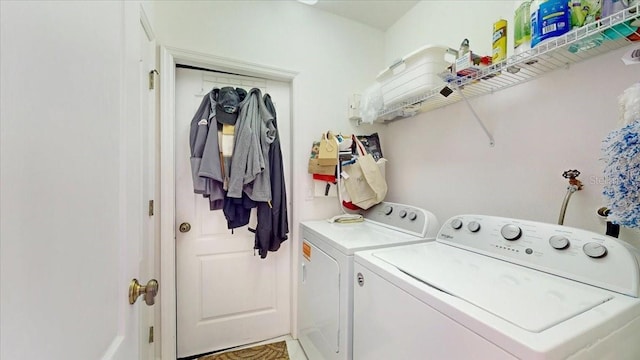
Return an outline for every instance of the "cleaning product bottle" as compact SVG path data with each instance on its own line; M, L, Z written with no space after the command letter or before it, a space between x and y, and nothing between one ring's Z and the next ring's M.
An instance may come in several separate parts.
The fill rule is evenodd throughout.
M602 8L602 4L601 0L571 0L570 5L570 9L571 27L574 28L584 26L595 21L601 17ZM605 40L604 36L600 33L596 33L594 34L576 41L568 47L568 52L575 53L585 51L598 46ZM607 0L605 0L606 5Z
M569 5L567 0L547 0L540 2L538 12L538 26L540 30L540 41L542 41L565 34L570 30L570 18Z
M493 30L493 50L492 63L495 64L502 61L506 60L507 56L507 20L501 19L494 23Z
M571 27L574 28L580 27L584 25L586 17L588 13L589 8L582 5L582 0L570 0L569 5L570 3L570 11Z
M541 40L541 35L538 18L539 18L539 8L540 0L533 0L530 5L530 18L529 16L530 21L531 43L531 48L535 47Z
M530 17L531 13L530 8L532 0L526 0L516 3L514 18L514 54L519 54L530 49L531 45L531 28Z
M601 0L569 0L569 4L571 24L571 28L577 28L596 21L596 20L600 19L603 5ZM608 0L604 0L605 5Z

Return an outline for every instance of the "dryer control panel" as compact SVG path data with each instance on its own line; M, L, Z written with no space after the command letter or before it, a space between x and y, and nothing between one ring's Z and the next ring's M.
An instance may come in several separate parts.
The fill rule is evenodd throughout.
M389 227L421 237L426 238L434 238L438 232L439 224L434 214L424 209L410 205L388 202L383 202L363 212L363 216L368 220L373 221L381 225Z
M437 241L478 253L567 278L639 298L640 269L639 268L640 254L637 249L615 238L580 229L560 225L508 218L479 215L458 215L446 221L437 235Z

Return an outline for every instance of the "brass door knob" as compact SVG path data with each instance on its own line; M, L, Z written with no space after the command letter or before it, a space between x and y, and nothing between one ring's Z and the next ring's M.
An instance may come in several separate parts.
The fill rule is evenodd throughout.
M189 232L191 228L191 225L189 223L185 222L181 223L183 224L180 224L179 231L183 233Z
M158 293L159 287L157 280L153 279L149 280L146 286L144 285L140 285L137 279L133 278L131 282L129 288L129 300L130 304L134 304L140 295L144 295L144 299L146 304L150 306L155 303L155 297Z

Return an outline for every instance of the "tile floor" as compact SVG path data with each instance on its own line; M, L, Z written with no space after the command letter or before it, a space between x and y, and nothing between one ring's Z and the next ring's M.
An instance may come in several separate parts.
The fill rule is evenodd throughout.
M282 341L285 341L290 360L308 360L301 346L297 340L293 339L290 335L287 335L276 338L271 339L257 343L255 343L240 347L232 349L233 350L238 350L244 348Z

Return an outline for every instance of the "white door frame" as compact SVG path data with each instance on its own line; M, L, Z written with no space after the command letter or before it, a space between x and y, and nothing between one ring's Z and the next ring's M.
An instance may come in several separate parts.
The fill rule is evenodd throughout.
M145 184L145 201L159 199L159 155L156 150L159 142L158 133L159 119L158 102L159 87L155 85L155 89L148 89L147 77L149 73L153 69L158 69L158 62L156 37L143 5L139 4L140 17L139 21L144 34L149 42L149 47L153 49L153 53L151 57L152 68L141 68L143 82L140 84L144 87L142 96L152 96L146 104L148 117L142 120L148 123L144 129L148 132L142 135L147 137L153 146L149 148L149 143L145 141L149 158L144 158L148 163L143 164L144 168L143 173L147 171L149 180ZM146 252L142 254L146 264L146 268L141 270L141 279L144 283L153 278L159 278L159 256L160 244L158 216L148 216L149 223L144 224L147 228L143 231L145 235L144 240L150 244L142 247ZM140 359L149 359L160 358L160 346L158 341L148 342L149 326L160 334L161 330L159 321L160 317L160 303L141 312L140 327ZM153 122L154 126L150 128L148 124L149 120ZM141 51L148 51L142 46ZM161 289L164 284L160 284Z
M176 261L175 232L176 228L175 215L175 143L175 72L177 64L188 65L207 68L291 83L292 93L292 105L295 97L295 88L297 72L226 58L170 47L161 47L160 80L161 87L160 156L161 179L160 184L160 215L161 251L160 256L162 289L159 293L161 306L161 358L175 359L177 355L176 336L177 327L176 320ZM295 263L295 252L292 246L292 267ZM289 207L293 204L292 197L288 196ZM291 133L293 137L293 121L291 121ZM293 162L289 158L290 170ZM289 139L292 145L293 139Z

